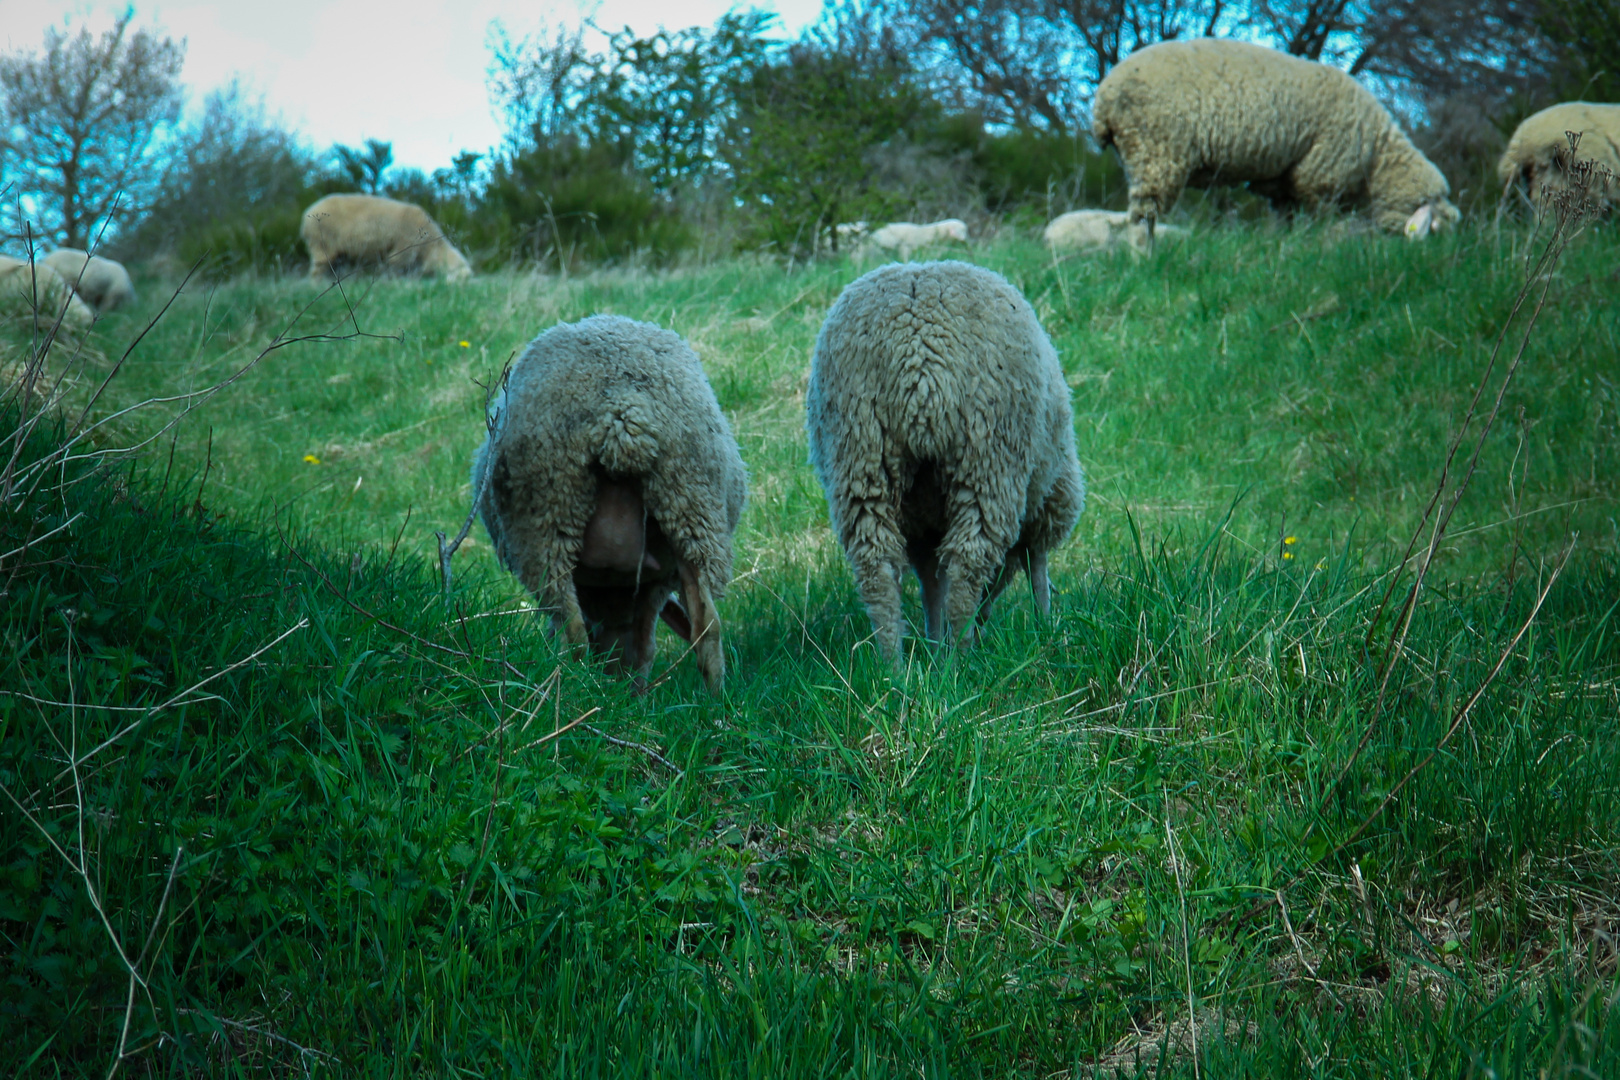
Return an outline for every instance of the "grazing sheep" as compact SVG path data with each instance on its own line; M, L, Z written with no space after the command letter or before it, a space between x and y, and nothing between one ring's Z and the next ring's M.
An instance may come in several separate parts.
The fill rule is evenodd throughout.
M333 264L339 260L381 265L394 271L441 274L449 282L459 282L471 277L471 269L464 256L451 245L433 219L419 206L376 196L347 194L334 194L322 198L308 208L302 217L301 236L311 256L310 277L318 280L335 271Z
M1522 179L1534 204L1540 205L1546 193L1566 186L1567 178L1557 157L1567 158L1569 143L1565 132L1577 132L1581 136L1575 156L1579 159L1591 159L1609 169L1603 188L1605 199L1612 205L1620 204L1620 104L1600 104L1579 101L1564 103L1547 108L1524 120L1515 131L1499 161L1498 175L1505 188Z
M905 222L890 223L872 232L868 238L873 245L886 250L897 250L901 261L907 261L913 252L928 245L947 240L954 240L965 243L969 240L966 223L958 219L945 219L931 224L921 225Z
M70 248L58 248L45 257L44 262L55 270L93 310L97 316L110 312L123 304L134 300L135 295L130 276L122 264L109 258L90 255L84 251Z
M1126 241L1137 251L1146 246L1145 228L1140 225L1131 227L1128 212L1084 209L1066 213L1052 220L1044 230L1044 240L1055 250L1111 250ZM1157 226L1157 234L1179 237L1187 234L1183 227L1162 224Z
M1083 508L1084 484L1075 449L1069 394L1055 351L1026 299L999 274L969 264L949 261L881 266L845 288L826 318L815 345L806 397L810 457L827 496L832 526L849 560L883 655L896 661L902 637L901 574L909 563L922 583L926 635L971 644L989 605L1020 568L1028 574L1039 611L1050 611L1047 554L1067 537Z
M1366 206L1381 229L1400 232L1413 222L1409 235L1445 227L1459 219L1444 175L1416 149L1391 116L1369 91L1341 70L1240 41L1203 39L1164 42L1139 50L1113 69L1100 85L1094 98L1094 133L1100 144L1117 148L1128 174L1130 222L1147 221L1150 239L1156 222L1166 216L1185 187L1247 184L1278 207Z
M699 667L710 688L718 693L725 675L720 620L715 605L732 575L732 538L746 498L746 475L738 448L697 357L678 334L619 316L597 315L575 324L560 324L535 338L514 367L492 414L491 434L474 459L474 490L482 492L478 508L499 557L550 614L555 632L643 678L655 659L654 629L659 616L692 644Z
M62 325L87 328L94 320L94 315L56 271L44 261L33 263L0 255L0 315L7 317L31 318L37 328L48 328L55 325L60 317Z

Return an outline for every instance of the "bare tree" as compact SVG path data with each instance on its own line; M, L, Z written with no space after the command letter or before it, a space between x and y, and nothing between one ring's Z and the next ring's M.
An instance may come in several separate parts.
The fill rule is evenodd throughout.
M933 51L948 82L954 76L961 99L992 121L1060 130L1084 126L1086 102L1101 79L1131 52L1159 41L1216 34L1232 21L1228 0L920 0L876 0L890 20L907 28L920 50Z
M1539 47L1538 0L1249 0L1248 24L1290 54L1340 65L1353 75L1379 77L1428 101L1463 93L1495 99L1545 80L1543 50Z
M111 245L116 258L144 258L177 251L188 238L222 222L254 218L299 202L318 171L313 153L280 119L267 111L263 98L235 79L206 96L201 114L183 125L172 142L160 186L138 222L121 230Z
M86 247L116 206L126 215L138 212L158 181L157 155L160 137L176 120L183 99L179 79L186 46L147 29L130 32L131 12L126 12L99 39L83 28L72 37L54 26L45 32L43 53L15 53L0 58L4 129L0 150L7 179L17 184L21 198L37 214L46 237L66 246Z

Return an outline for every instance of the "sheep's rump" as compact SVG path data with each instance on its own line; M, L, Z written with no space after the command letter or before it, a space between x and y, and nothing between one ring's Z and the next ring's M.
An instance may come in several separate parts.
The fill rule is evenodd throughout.
M1342 70L1231 39L1162 42L1134 53L1110 72L1095 94L1093 131L1101 144L1119 149L1131 183L1133 220L1141 216L1140 203L1163 218L1184 187L1247 184L1279 205L1336 203L1348 206L1373 202L1383 225L1396 227L1422 203L1443 198L1450 191L1442 175L1418 153L1372 94ZM1375 192L1375 171L1397 167L1411 174L1399 178L1400 191Z
M1055 352L1026 299L999 274L967 264L949 261L881 266L847 287L832 307L816 342L806 398L810 457L826 493L833 529L849 558L886 654L894 655L899 638L898 573L907 562L926 574L948 575L951 629L961 638L1015 546L1041 557L1068 536L1083 505L1083 482L1075 452L1069 393Z
M58 247L43 260L56 271L98 314L108 312L134 299L133 283L125 267L117 261L76 249Z
M33 263L0 255L0 316L31 319L37 327L45 328L55 324L59 317L64 325L79 327L89 326L95 316L55 269L42 259Z
M381 197L350 194L334 194L318 200L304 212L300 234L311 256L311 277L319 277L345 261L366 266L380 266L396 272L443 273L449 280L460 280L471 275L466 259L448 242L437 223L419 206Z
M651 624L678 579L695 628L714 627L709 640L698 646L698 662L715 688L723 674L718 618L710 607L731 582L732 538L747 497L747 474L726 420L692 348L669 330L617 316L594 316L582 322L553 326L530 343L493 408L492 431L473 462L473 487L481 493L480 512L500 560L530 591L570 640L586 640L578 586L600 585L590 574L578 575L589 534L599 534L587 567L628 576L639 594L643 565L658 594L635 601L646 618L629 653L636 665L651 664Z
M1518 126L1499 161L1498 177L1505 186L1521 179L1526 182L1532 199L1540 199L1546 184L1557 188L1568 182L1557 160L1569 152L1568 132L1578 133L1580 137L1575 157L1594 161L1608 169L1609 173L1599 191L1611 204L1620 203L1620 104L1602 104L1577 101L1555 105L1530 116Z

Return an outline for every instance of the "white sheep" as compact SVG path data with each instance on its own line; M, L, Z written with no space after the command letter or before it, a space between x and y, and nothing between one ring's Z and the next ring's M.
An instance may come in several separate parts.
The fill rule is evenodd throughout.
M642 678L655 658L655 624L660 617L692 644L697 663L710 688L718 693L725 673L717 606L732 573L732 540L746 497L746 474L738 448L697 357L680 336L651 324L599 314L575 324L561 324L535 337L515 366L492 411L490 435L475 457L472 476L478 507L499 558L550 614L554 632Z
M1443 228L1459 219L1445 176L1415 148L1389 113L1365 87L1339 69L1240 41L1202 39L1162 42L1137 51L1113 69L1096 90L1093 111L1094 134L1101 145L1117 148L1128 174L1131 222L1146 221L1150 237L1157 221L1166 216L1186 186L1247 185L1279 207L1366 206L1381 229L1414 233Z
M337 193L318 200L304 212L300 233L311 257L310 278L319 280L336 271L333 264L341 260L378 265L394 271L439 274L452 283L470 278L472 272L466 258L450 244L435 221L418 205L375 196Z
M0 255L0 315L32 319L36 327L44 329L56 325L59 318L63 325L78 328L88 327L95 319L92 310L81 301L61 275L43 260L31 264L27 261Z
M1093 209L1083 209L1062 214L1047 225L1043 233L1044 239L1053 250L1108 251L1128 242L1135 250L1144 249L1146 242L1146 228L1140 224L1131 226L1128 212ZM1159 236L1183 237L1187 233L1183 227L1161 224L1155 229Z
M1569 151L1568 131L1580 134L1576 158L1593 160L1609 170L1603 181L1603 197L1612 205L1620 205L1620 104L1601 104L1577 101L1555 105L1530 116L1518 126L1499 161L1497 174L1505 189L1521 179L1526 184L1531 201L1539 206L1546 194L1567 185L1566 167Z
M878 248L897 251L901 261L908 261L913 253L923 247L948 240L966 243L969 238L966 223L958 219L947 219L924 225L904 222L890 223L870 233L867 239Z
M1015 287L993 271L954 261L880 266L845 288L831 309L815 343L806 397L810 457L827 497L832 526L847 556L885 658L897 660L902 637L901 574L910 564L922 585L926 635L971 645L988 606L1020 568L1027 572L1039 611L1050 611L1048 553L1068 536L1084 506L1084 479L1076 456L1069 392L1055 352L1028 302Z
M84 251L70 248L58 248L45 257L44 262L55 270L94 311L98 317L136 298L130 275L122 264L109 258L91 255Z

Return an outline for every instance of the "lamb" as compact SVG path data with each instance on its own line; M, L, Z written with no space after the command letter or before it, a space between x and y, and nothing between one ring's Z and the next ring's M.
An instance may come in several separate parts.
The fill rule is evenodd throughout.
M1200 39L1162 42L1137 51L1111 71L1096 91L1093 113L1094 134L1101 145L1116 147L1128 173L1130 222L1147 222L1149 237L1188 185L1200 187L1245 183L1279 208L1365 205L1380 228L1415 236L1455 223L1461 215L1447 197L1451 189L1442 173L1416 149L1387 111L1368 90L1339 69L1235 40Z
M448 282L460 282L472 276L467 259L451 245L436 222L419 206L377 196L335 193L318 200L304 212L300 234L311 256L310 278L318 280L335 271L334 264L340 260L382 265L393 271L442 274Z
M1075 448L1069 393L1056 353L1027 301L1015 287L992 271L955 261L884 265L844 288L821 328L814 350L806 397L810 458L826 494L832 526L848 558L883 657L897 662L902 638L901 575L908 564L921 580L926 637L971 646L992 602L1020 569L1027 573L1039 612L1050 612L1048 553L1066 539L1084 507L1084 481Z
M136 298L130 276L122 264L114 260L71 248L58 248L45 257L44 262L55 270L93 310L98 317Z
M1145 229L1142 225L1132 226L1127 212L1095 209L1084 209L1065 213L1052 220L1043 231L1044 240L1055 250L1111 250L1127 240L1138 251L1146 245ZM1160 224L1156 230L1159 235L1184 236L1187 231L1182 227Z
M63 325L80 328L89 326L95 320L92 311L74 293L68 283L46 261L30 262L0 255L0 314L10 317L31 318L37 328L48 328L56 325L59 317Z
M719 694L725 675L718 602L732 574L732 539L746 499L747 479L739 450L696 355L678 334L621 316L597 315L574 324L560 324L536 337L516 364L492 411L489 437L474 458L473 479L479 510L499 558L550 615L554 632L571 644L586 644L615 670L630 670L641 686L655 656L654 630L659 617L693 645L696 662L710 689Z
M1539 206L1546 195L1567 185L1566 168L1558 159L1562 156L1566 163L1569 145L1566 131L1581 134L1575 158L1592 160L1608 168L1603 187L1604 198L1611 205L1620 205L1620 104L1601 104L1577 101L1555 105L1530 116L1518 126L1499 161L1497 174L1505 189L1520 180L1525 181L1531 201Z
M868 238L873 245L886 250L897 250L901 261L907 261L916 250L934 243L950 240L966 243L969 239L966 223L954 218L923 225L906 222L891 223L871 232Z

